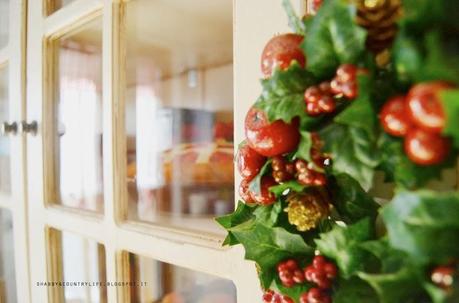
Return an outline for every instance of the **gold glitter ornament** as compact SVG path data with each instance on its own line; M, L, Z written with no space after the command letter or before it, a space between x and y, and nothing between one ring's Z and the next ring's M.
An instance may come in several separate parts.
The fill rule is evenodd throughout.
M377 56L377 61L378 65L383 66L389 62L390 56L388 56L388 48L390 48L395 38L398 31L397 21L402 16L402 7L401 0L355 0L357 4L357 18L355 22L367 30L366 47Z
M317 192L310 192L312 193L298 194L292 194L287 198L288 206L284 211L288 213L288 219L291 224L296 226L297 230L302 231L307 231L316 227L321 220L329 215L330 211L330 205L323 195Z

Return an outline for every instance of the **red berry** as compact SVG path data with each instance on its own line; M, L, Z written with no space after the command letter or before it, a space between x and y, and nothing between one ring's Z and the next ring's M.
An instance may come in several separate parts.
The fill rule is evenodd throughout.
M336 107L335 102L333 98L327 95L325 95L318 100L318 105L322 112L327 113L333 113Z
M324 270L326 274L327 278L334 280L337 276L338 271L336 266L334 264L327 262L324 266Z
M351 82L355 81L357 73L357 69L358 70L356 66L351 64L344 64L340 66L339 66L336 72L336 74L338 81L342 83L347 82Z
M411 126L411 122L408 117L407 112L407 104L405 98L402 96L397 96L388 100L384 105L380 113L380 121L383 128L387 133L397 137L401 137L405 136Z
M446 123L446 119L440 97L440 93L445 90L452 88L447 82L431 82L419 84L415 86L409 91L407 99L408 104L407 109L408 114L414 124L419 127L427 131L438 133L441 133Z
M304 172L308 170L308 164L305 160L301 159L297 159L295 162L295 167L296 169L299 173Z
M249 181L245 179L241 181L239 188L239 194L242 199L247 203L255 203L255 201L253 200L249 190L250 181Z
M259 204L264 205L269 205L273 204L276 200L275 196L271 191L270 193L269 188L274 186L278 184L274 180L271 176L263 176L261 180L260 193L250 192L251 196L254 201Z
M282 296L282 300L281 303L294 303L293 299L289 298L291 297L286 296Z
M304 38L302 35L288 33L290 34L284 34L273 37L266 45L262 53L261 60L261 66L262 72L265 77L270 77L273 71L277 68L284 70L288 68L295 59L303 68L306 63L306 58L300 46Z
M341 90L341 92L346 98L351 99L351 100L356 98L358 94L358 87L356 83L354 82L350 82L352 83L343 83L340 88Z
M272 162L271 165L273 170L276 171L280 171L284 170L287 162L282 156L276 156L272 158Z
M323 174L319 173L315 173L313 181L313 185L318 186L322 186L326 185L327 181L326 176Z
M331 303L331 297L325 292L324 291L317 288L311 288L307 293L303 293L300 298L300 303Z
M272 301L273 295L274 297L274 292L271 290L269 290L264 293L262 299L263 297L263 302L266 303L271 303Z
M405 138L404 146L406 154L410 160L419 165L433 165L442 163L449 155L451 147L450 141L446 138L434 133L430 133L419 129L410 129Z
M331 90L331 91L333 94L338 95L342 93L341 90L341 84L336 78L332 80L330 84Z
M319 99L321 96L321 91L316 86L312 86L305 90L304 98L305 102L310 103L316 103Z
M438 266L432 271L431 275L431 279L433 283L442 288L446 290L450 289L453 286L456 273L455 267L451 266Z
M305 276L302 270L298 269L295 269L293 275L293 279L295 283L300 284L304 282L305 280Z
M322 113L321 109L319 105L314 103L308 103L306 106L306 112L311 116L317 116L321 114L323 114Z
M295 174L295 167L293 163L287 163L285 169L288 174L293 175Z
M245 132L248 144L253 149L260 154L267 157L271 157L284 154L295 150L298 145L300 138L299 129L298 131L299 122L298 118L293 119L292 123L288 124L279 119L271 123L270 123L265 113L259 109L252 107L247 114L245 121Z
M266 158L255 151L246 144L239 148L237 155L237 165L240 175L245 179L252 180L260 171L262 167L266 162Z
M331 86L330 82L325 81L321 83L320 82L319 87L320 91L325 94L329 95L333 92L331 90Z

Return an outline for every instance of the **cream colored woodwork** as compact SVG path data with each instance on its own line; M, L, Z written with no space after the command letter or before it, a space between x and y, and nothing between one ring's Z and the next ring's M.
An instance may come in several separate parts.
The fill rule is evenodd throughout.
M20 302L62 302L63 294L62 289L38 287L35 282L61 279L62 272L59 253L59 241L51 231L55 229L75 233L82 237L92 239L105 246L106 256L107 281L125 281L129 274L128 253L133 253L193 270L228 279L236 283L238 303L259 302L261 294L254 264L243 260L243 251L241 247L229 249L221 247L222 237L209 233L197 233L184 229L171 228L168 224L156 225L127 221L126 184L126 156L124 99L125 75L121 68L125 53L122 42L124 7L120 0L76 0L47 17L45 4L50 0L28 2L27 71L27 121L38 121L39 128L37 136L27 136L28 200L28 232L30 243L30 268L31 296L25 295ZM58 37L98 15L103 17L103 136L104 215L51 204L56 188L50 180L52 165L50 161L53 155L45 155L45 147L52 142L53 118L50 111L51 105L53 58L47 41ZM286 18L279 0L233 0L234 42L234 105L236 132L236 142L242 140L243 115L256 98L260 90L259 83L260 74L259 59L264 44L274 34L288 31ZM107 287L107 302L130 302L126 288ZM303 1L294 0L297 10L304 10ZM152 28L156 25L154 20L145 20ZM174 2L190 4L186 0ZM26 246L18 245L18 252ZM26 266L18 264L18 270ZM20 279L17 275L23 286L25 279ZM25 207L20 210L25 214ZM22 233L26 234L23 226Z
M27 210L25 181L26 177L24 173L26 168L25 163L25 137L19 134L18 135L9 137L10 147L10 160L11 194L0 194L0 208L5 208L11 211L13 222L13 235L15 258L14 264L16 276L16 297L19 302L29 302L30 298L30 286L28 250ZM25 27L26 15L26 2L21 0L9 1L9 38L8 43L4 48L0 48L0 68L7 67L8 71L8 82L9 122L21 122L25 117L25 39L26 31Z

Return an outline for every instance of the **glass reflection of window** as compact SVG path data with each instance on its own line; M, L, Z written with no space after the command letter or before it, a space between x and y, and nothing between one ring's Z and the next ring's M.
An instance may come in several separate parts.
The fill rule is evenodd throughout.
M102 206L102 174L101 165L102 161L101 148L102 144L101 105L101 93L95 80L100 78L101 57L89 48L82 49L78 44L67 43L65 47L60 49L59 94L60 101L58 111L59 119L58 132L60 136L60 181L61 197L67 206L96 210Z

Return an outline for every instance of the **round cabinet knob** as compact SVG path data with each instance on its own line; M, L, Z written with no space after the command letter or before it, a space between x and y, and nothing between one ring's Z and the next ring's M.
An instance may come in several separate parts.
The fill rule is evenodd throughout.
M3 122L0 126L0 134L3 136L12 135L16 135L18 131L18 126L16 122L11 123L5 122Z
M29 123L25 121L22 121L19 126L19 132L22 134L29 134L33 136L34 136L37 134L38 130L38 123L35 121L33 121Z

